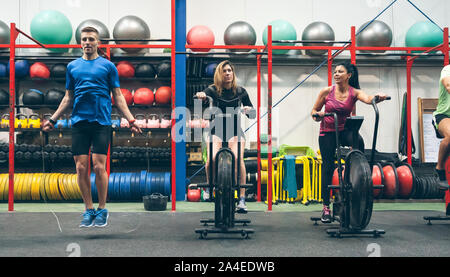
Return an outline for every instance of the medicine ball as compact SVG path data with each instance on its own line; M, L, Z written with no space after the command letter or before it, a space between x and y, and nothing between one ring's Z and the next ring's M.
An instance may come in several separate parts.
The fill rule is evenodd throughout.
M136 66L135 74L137 77L141 77L154 78L156 74L155 69L153 65L149 63L142 63Z
M163 61L158 65L157 73L158 77L171 77L171 61L167 60Z
M36 89L29 89L28 91L24 92L22 99L23 104L26 105L42 105L44 101L44 96L42 92Z
M148 88L138 88L134 93L133 99L135 104L150 105L152 105L154 101L154 95L152 90Z
M51 68L51 76L54 77L59 78L66 77L66 71L67 67L66 65L62 63L57 63L59 64L54 64Z
M2 89L0 89L0 105L5 105L9 104L9 94L6 90Z
M9 76L9 72L7 72L7 66L5 64L1 63L0 64L0 77L4 77Z
M15 62L15 76L18 78L22 77L26 77L28 75L30 66L27 60L19 60ZM9 72L10 68L10 66L8 62L7 68L7 72Z
M44 96L44 104L49 105L59 105L63 98L65 94L65 92L61 90L57 89L51 89L47 91Z
M169 104L171 100L171 88L167 86L163 86L159 88L158 88L155 93L155 100L157 104Z
M121 61L116 65L118 72L119 77L123 77L127 78L134 77L135 75L135 70L133 66L130 62L126 61Z
M213 77L217 66L218 64L215 62L211 63L210 63L206 65L205 70L205 76L208 77Z
M31 66L29 71L31 79L32 78L43 78L48 79L50 76L50 71L46 65L44 63L40 62L36 62Z

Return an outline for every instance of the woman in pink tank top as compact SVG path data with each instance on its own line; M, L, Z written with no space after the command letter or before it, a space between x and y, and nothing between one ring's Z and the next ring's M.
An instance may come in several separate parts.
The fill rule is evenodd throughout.
M375 95L368 95L360 89L359 84L358 70L354 65L348 62L344 62L337 65L334 72L334 78L335 84L321 90L311 112L311 116L318 115L319 117L313 117L313 119L320 122L319 146L322 158L322 188L323 210L321 220L325 223L331 222L331 214L329 206L330 202L330 192L328 188L331 183L334 171L336 156L335 158L336 148L334 117L324 117L324 113L336 113L338 117L338 125L340 141L341 145L352 145L352 137L349 131L344 130L345 119L352 114L355 104L359 100L369 105ZM358 148L364 152L364 142L361 136L359 136ZM381 102L388 96L382 93L377 93ZM325 107L324 111L321 110Z

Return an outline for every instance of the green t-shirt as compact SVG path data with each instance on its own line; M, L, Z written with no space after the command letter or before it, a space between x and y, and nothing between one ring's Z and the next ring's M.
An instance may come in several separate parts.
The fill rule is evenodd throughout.
M448 77L450 76L450 65L447 65L442 69L439 84L439 95L438 104L436 110L433 114L433 115L442 114L449 116L450 116L450 95L442 83L443 78Z

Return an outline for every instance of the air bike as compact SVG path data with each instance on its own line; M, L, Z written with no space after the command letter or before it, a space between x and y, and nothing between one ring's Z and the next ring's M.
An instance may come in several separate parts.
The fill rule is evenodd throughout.
M208 183L201 184L197 184L197 187L209 187L212 196L215 190L214 201L214 219L204 219L200 220L204 227L195 229L195 233L199 233L202 240L210 233L216 233L239 234L245 238L249 238L249 234L254 233L253 229L236 227L237 224L242 224L245 228L251 221L247 219L235 220L236 205L235 192L240 190L240 188L247 188L252 186L252 184L239 184L240 178L241 146L240 139L237 145L237 175L235 169L236 165L234 152L228 147L228 141L223 141L221 149L217 153L213 163L213 143L211 131L212 126L208 127L209 137L209 163L210 167L209 174ZM227 123L226 130L232 130L234 122L233 118L233 114L216 113L217 109L213 108L213 99L207 95L209 106L205 111L205 117L209 116L212 123L216 118L219 122L223 122ZM241 104L241 97L228 100L218 100L225 103L237 101L240 108ZM255 110L251 110L248 114L250 119L256 118ZM240 114L242 110L238 108L238 123L238 128L240 125ZM214 180L213 169L215 173L215 178ZM209 224L214 223L214 226Z
M344 156L345 166L344 175L341 162L342 154L346 149L342 148L339 142L338 122L336 113L328 113L324 116L334 116L336 135L336 154L338 166L338 175L339 185L332 185L327 188L335 190L335 197L332 207L332 221L338 221L340 226L327 229L327 234L334 237L340 237L344 235L372 235L378 238L381 234L385 234L385 230L366 230L365 228L369 223L371 218L373 206L373 190L383 188L383 186L373 186L372 177L372 169L375 163L374 161L377 135L378 129L379 113L376 102L380 99L376 95L371 102L375 112L375 124L370 163L368 161L364 153L357 149L358 136L358 132L364 119L362 116L354 116L346 118L345 129L352 132L353 149ZM311 220L315 222L314 225L317 225L317 221L321 221L319 217L311 217ZM385 99L390 101L390 96Z

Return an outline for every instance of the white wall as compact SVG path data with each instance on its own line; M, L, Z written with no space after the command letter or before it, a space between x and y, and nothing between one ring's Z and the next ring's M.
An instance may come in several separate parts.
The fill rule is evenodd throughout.
M213 30L217 44L223 44L223 33L227 26L236 20L245 20L253 26L257 34L257 44L262 45L262 32L269 22L276 19L285 19L292 23L297 31L297 38L300 39L304 28L313 21L325 21L334 29L336 40L348 40L350 36L350 25L357 28L380 13L393 0L304 0L300 1L286 0L230 0L226 1L200 0L187 0L187 30L196 25L207 25ZM64 13L71 21L74 31L81 21L90 18L98 19L108 26L111 35L116 22L125 15L136 15L145 20L150 27L152 38L170 38L170 0L129 0L125 1L113 0L17 0L3 2L0 11L0 19L6 23L15 22L20 29L29 33L31 20L40 10L55 9ZM274 109L274 136L279 138L278 144L307 145L317 150L318 125L309 118L309 113L320 89L327 85L327 67L323 67ZM392 96L392 101L380 104L381 118L378 145L377 150L385 152L397 152L398 138L400 122L401 96L406 89L406 70L402 67L359 67L361 87L368 93L384 92ZM426 18L405 0L399 0L377 19L389 24L393 32L393 46L404 46L405 33L411 25ZM417 97L437 98L439 67L415 67L413 71L413 115L412 119L414 139L418 150ZM275 103L309 74L316 66L290 66L274 66L273 77L273 103ZM413 2L442 27L450 25L449 9L450 0L417 0ZM242 66L237 69L239 82L250 92L252 101L256 106L256 67ZM357 114L367 117L361 131L367 145L371 145L373 112L370 106L358 103ZM250 141L255 139L256 125L249 133ZM262 82L264 93L267 88L267 73ZM28 40L20 36L19 43L28 43ZM263 106L267 98L263 96Z

